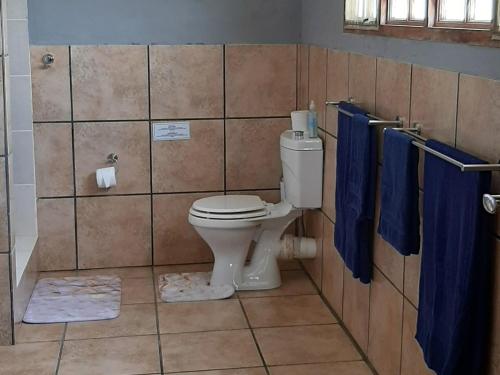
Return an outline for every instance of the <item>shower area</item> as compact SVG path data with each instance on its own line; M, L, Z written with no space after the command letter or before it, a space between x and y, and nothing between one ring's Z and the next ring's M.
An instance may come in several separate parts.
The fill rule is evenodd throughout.
M2 0L0 4L1 18L1 85L0 148L0 299L0 344L8 344L12 342L14 322L19 321L29 298L36 276L37 213L36 204L36 185L34 152L33 119L31 87L31 75L29 45L27 0Z

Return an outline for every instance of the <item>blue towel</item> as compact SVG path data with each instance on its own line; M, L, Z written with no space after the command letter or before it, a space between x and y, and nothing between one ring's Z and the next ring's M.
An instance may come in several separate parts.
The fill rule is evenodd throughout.
M384 132L383 167L381 181L381 208L378 233L400 253L406 256L413 254L418 254L420 246L420 223L418 177L419 151L412 143L412 137L395 130L387 129Z
M369 126L369 119L362 110L349 103L342 103L340 108L355 114L352 118L339 111L337 153L336 204L336 218L334 242L348 268L352 271L354 277L359 279L364 283L369 283L371 279L372 267L372 252L376 175L376 134L373 127Z
M487 214L481 203L482 195L490 189L491 172L461 172L459 168L426 152L425 164L422 264L421 268L419 309L416 338L422 347L427 365L439 375L478 375L487 373L484 368L486 354L488 350L488 323L490 292L490 267L492 251L489 245L488 220ZM436 141L427 141L426 146L466 164L481 164L485 162Z

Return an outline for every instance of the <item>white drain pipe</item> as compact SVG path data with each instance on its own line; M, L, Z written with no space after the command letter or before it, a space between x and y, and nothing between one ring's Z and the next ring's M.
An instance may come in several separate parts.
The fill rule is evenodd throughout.
M317 249L316 240L313 238L301 237L297 237L289 234L285 234L280 242L280 251L278 257L280 259L311 259L316 257Z

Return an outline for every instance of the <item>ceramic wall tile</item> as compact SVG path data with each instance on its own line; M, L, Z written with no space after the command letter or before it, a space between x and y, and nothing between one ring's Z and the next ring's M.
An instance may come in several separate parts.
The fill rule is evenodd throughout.
M298 47L298 64L297 69L298 81L297 90L298 104L297 109L304 109L308 108L309 100L309 45L300 44Z
M349 97L349 54L345 52L332 50L328 50L328 59L327 63L328 67L327 72L327 101L338 101L347 100ZM337 128L338 112L335 106L327 106L326 111L326 122L325 127L327 132L334 135L337 135Z
M348 268L344 268L344 275L343 319L344 323L362 350L366 353L368 348L369 307L370 297L370 285L364 284L358 280L353 278L351 272Z
M439 141L452 145L455 143L456 116L457 110L458 78L458 73L422 67L414 65L412 71L411 109L410 116L410 123L420 123L422 126L422 135L427 138L433 138Z
M148 118L148 83L147 46L123 46L76 46L71 48L72 83L73 93L74 119L88 121L95 120L140 120Z
M30 50L31 52L31 62L33 107L33 119L35 122L40 121L71 121L71 105L70 82L69 55L69 46L32 46ZM50 65L45 65L42 60L46 54L52 54L56 60Z
M322 285L323 239L323 225L325 218L322 212L318 209L314 210L307 210L304 215L304 220L306 236L316 240L316 255L314 259L301 259L302 263L316 285L321 290Z
M78 123L74 125L76 191L78 195L129 194L146 193L150 191L150 161L149 126L147 122L104 122L102 123ZM99 168L111 167L107 159L111 153L117 154L119 158L116 167L116 175L117 185L108 190L101 189L97 187L95 171Z
M206 194L169 194L155 195L153 198L153 222L154 244L154 264L159 265L208 262L213 260L210 248L198 234L194 228L188 221L188 217L189 209L194 201L218 193Z
M186 118L223 118L223 112L223 45L178 45L176 46L150 46L151 117L161 119Z
M261 189L278 188L282 172L279 141L280 134L291 127L289 118L277 118L275 119L250 119L228 120L226 124L226 170L227 188L231 190L250 189Z
M376 80L376 58L371 56L356 54L351 53L349 57L349 97L352 97L356 105L373 114L375 110Z
M73 198L64 198L60 199L42 199L38 200L38 241L37 246L39 271L66 270L71 270L76 268L76 248L75 225L75 204Z
M12 342L12 327L11 304L11 288L9 276L9 266L10 258L9 254L0 254L0 345L10 345Z
M201 120L199 121L190 121L191 138L187 140L169 141L152 141L153 193L173 192L215 191L224 189L224 120Z
M371 361L379 373L390 375L399 375L400 368L401 346L403 311L403 296L378 270L374 270L374 274L371 287L370 306L370 316L368 356Z
M318 127L325 129L325 107L327 84L327 49L314 46L310 46L309 67L309 101L315 101L316 110L318 115ZM308 105L307 107L301 109L308 109Z
M37 195L39 197L71 196L74 192L73 169L73 160L72 131L70 123L36 123L34 127L35 167L36 173Z
M149 196L113 196L105 197L77 198L77 205L78 261L80 268L96 268L150 265L152 260L151 243L151 208Z
M253 117L288 116L296 107L296 81L297 49L296 45L226 45L225 73L226 77L226 117Z
M323 247L323 265L322 292L339 317L343 316L344 276L344 262L338 251L334 245L334 225L328 218L324 218L324 224Z

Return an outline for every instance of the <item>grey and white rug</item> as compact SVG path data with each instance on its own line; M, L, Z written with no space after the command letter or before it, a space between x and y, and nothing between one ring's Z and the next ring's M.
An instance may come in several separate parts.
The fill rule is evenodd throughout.
M211 286L210 284L211 272L195 272L193 273L170 273L159 276L159 287L161 298L164 302L184 302L199 301L223 299L231 297L235 291L233 285Z
M112 319L118 317L120 313L121 293L121 279L116 276L90 276L85 277L44 278L39 280L36 285L23 320L27 323L55 323Z

